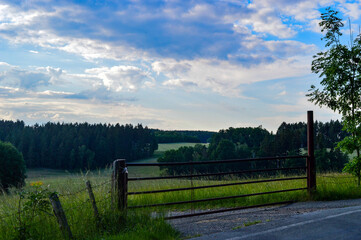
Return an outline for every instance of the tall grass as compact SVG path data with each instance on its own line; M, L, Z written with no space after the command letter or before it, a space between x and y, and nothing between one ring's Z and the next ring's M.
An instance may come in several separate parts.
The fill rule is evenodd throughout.
M54 177L41 179L43 184L42 188L45 188L52 192L56 191L58 194L72 232L75 239L83 240L92 239L177 239L180 234L161 218L154 219L146 212L140 212L130 211L126 214L114 210L111 205L109 176L99 174L82 174ZM20 198L20 190L13 190L9 193L0 195L0 239L5 240L40 239L63 239L63 237L56 219L51 210L47 211L37 211L35 215L28 211L23 210L27 203L27 198ZM90 201L88 199L88 194L85 188L85 180L89 180L92 182L94 193L101 218L100 224L97 224ZM33 187L28 185L21 191L34 191Z
M152 212L181 211L192 209L208 209L236 207L291 200L292 201L308 201L309 197L306 190L290 192L206 202L134 210L130 209L125 216L111 207L110 193L109 170L104 170L93 173L89 172L77 174L63 173L56 174L52 172L50 176L38 170L37 174L31 173L32 178L27 182L38 180L42 181L45 188L58 193L71 229L76 239L86 240L101 239L107 240L130 239L178 239L180 234L160 218L151 218ZM27 200L19 198L19 190L13 190L8 194L0 195L0 239L8 240L35 239L63 239L56 220L51 211L39 212L33 216L28 213L18 213ZM281 190L306 187L306 180L294 180L290 181L271 182L192 190L128 196L128 205L132 206L203 199ZM312 200L333 200L355 198L361 198L361 188L357 186L356 178L348 174L330 173L317 175L317 191ZM206 179L193 179L138 181L130 181L128 187L130 192L155 190L220 184L244 181L262 180L261 176L257 178L240 179L236 177L222 180ZM94 188L94 192L101 218L100 227L97 227L91 204L88 198L88 194L85 190L85 180L90 180ZM24 190L32 191L28 183ZM276 178L286 177L280 175Z
M313 200L322 201L349 199L361 198L361 187L357 185L357 178L347 173L329 173L325 174L317 174L317 191L313 199Z
M293 180L291 181L286 181L259 183L211 188L198 189L194 190L178 191L152 194L132 195L128 195L128 202L129 206L133 206L174 202L214 198L229 196L242 195L255 193L275 191L286 189L301 188L306 187L306 180ZM191 207L199 209L219 208L245 206L265 203L269 203L283 201L303 201L307 200L307 191L299 191L271 194L256 196L237 198L222 200L210 201L188 204L180 204L164 207L157 207L162 210L185 210ZM255 180L262 180L262 178L252 179L245 179L241 180L236 178L228 180L180 180L157 180L142 182L129 182L128 190L132 192L178 188L182 188L223 184L242 182L247 182Z

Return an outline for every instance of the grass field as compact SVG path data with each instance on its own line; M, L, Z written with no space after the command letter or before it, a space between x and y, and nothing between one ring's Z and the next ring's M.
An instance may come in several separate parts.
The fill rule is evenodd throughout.
M307 201L308 197L306 191L300 191L235 199L201 203L190 205L186 204L143 211L128 211L127 217L121 217L111 208L109 191L110 189L109 176L106 171L79 173L71 173L48 170L29 171L28 183L39 180L39 175L45 189L58 192L71 228L77 239L176 239L180 238L179 234L161 219L152 219L146 214L152 211L182 211L188 209L203 209L242 206L252 205L262 203L291 200L296 201ZM194 190L193 194L189 191L176 192L128 196L128 202L129 206L177 201L186 201L192 199L201 199L278 190L283 189L306 187L306 180L275 182L224 187L199 190ZM317 176L317 192L313 200L333 200L355 198L361 197L361 188L357 187L356 178L346 174L340 174L330 173ZM19 194L0 196L0 239L20 239L18 233L20 225L18 211L19 203ZM26 223L24 228L29 236L37 236L33 239L62 239L55 217L51 216L51 210L46 213L41 212L32 217L28 213L21 216L22 220ZM129 191L138 191L175 188L207 185L211 184L230 183L238 181L249 181L253 179L230 179L221 181L211 180L193 180L192 184L190 180L180 180L133 182L129 182ZM91 205L88 199L88 194L84 189L86 180L90 180L94 187L95 196L102 219L102 227L100 231L96 226ZM34 188L28 185L25 189L30 190ZM20 203L24 205L27 199L23 199Z
M353 159L352 158L357 156L357 152L355 150L352 154L348 154L349 159ZM303 155L307 154L307 149L303 148L301 148L300 151L301 151L301 155ZM332 148L327 148L328 153L331 149Z
M155 154L160 153L162 153L168 150L172 150L172 149L176 150L180 148L181 147L185 146L187 147L191 146L192 147L196 145L196 144L200 144L208 146L208 143L164 143L162 144L158 144L158 150L155 151Z
M103 169L98 171L70 173L66 171L43 169L33 169L28 171L27 185L22 193L24 197L20 198L20 192L15 190L10 194L0 195L0 239L18 240L27 239L63 239L55 218L50 208L40 212L37 206L38 202L31 199L27 192L38 192L44 190L58 193L71 229L76 239L92 240L99 239L109 240L126 239L180 239L180 234L169 226L164 220L151 218L149 212L180 211L188 209L204 209L243 206L289 200L296 201L306 201L310 198L305 190L285 193L272 194L218 201L206 202L191 205L187 204L144 210L129 210L126 216L113 209L110 200L110 169ZM294 180L292 181L272 182L203 189L199 190L174 192L140 195L128 195L128 206L160 203L219 197L305 187L307 180ZM312 200L332 200L356 198L361 198L361 188L357 186L356 178L348 174L331 173L317 175L317 191ZM159 180L136 182L129 182L128 191L144 191L205 185L229 183L256 180L251 178L241 179L234 177L226 180L198 179L191 180L187 179L179 180ZM87 180L91 181L102 221L97 225L85 186ZM129 167L129 176L155 176L161 173L153 167L137 167L133 169ZM43 185L38 187L29 184L40 180ZM140 161L144 162L156 162L156 157ZM161 145L158 154L170 147ZM181 144L171 144L178 148Z
M193 146L194 146L198 143L166 143L162 144L158 144L158 150L156 150L151 158L143 159L132 162L140 162L145 163L143 162L149 163L153 163L157 162L158 157L162 156L164 153L166 151L174 149L175 150L181 148L179 147L188 146L186 147ZM136 167L132 166L134 167L129 167L128 171L130 177L136 177L147 176L152 177L161 175L161 171L160 171L159 167L156 166L144 168L145 167ZM209 145L207 144L202 144L205 145Z

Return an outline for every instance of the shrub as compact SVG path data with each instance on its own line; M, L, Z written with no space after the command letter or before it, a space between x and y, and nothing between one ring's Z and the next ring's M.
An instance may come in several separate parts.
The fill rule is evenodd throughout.
M25 173L26 169L24 160L22 155L11 143L5 142L0 142L0 188L7 190L10 186L20 187L24 185Z

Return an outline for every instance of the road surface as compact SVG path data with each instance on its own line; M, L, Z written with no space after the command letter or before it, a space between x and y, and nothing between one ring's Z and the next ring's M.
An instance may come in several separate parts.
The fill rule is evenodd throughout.
M323 239L332 240L339 240L343 239L356 240L361 240L361 205L356 205L358 206L325 209L286 217L286 218L275 221L264 222L246 227L242 227L236 230L215 233L208 235L204 235L191 239L198 240L277 240L288 240L292 239L297 240Z

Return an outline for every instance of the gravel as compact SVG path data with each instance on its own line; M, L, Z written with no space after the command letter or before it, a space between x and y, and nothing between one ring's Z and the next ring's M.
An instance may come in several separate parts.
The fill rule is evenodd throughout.
M233 230L245 227L245 225L269 222L280 220L294 215L326 209L339 208L351 206L357 206L361 205L361 199L355 199L351 200L327 201L311 202L313 201L305 202L300 202L287 205L250 209L229 212L193 217L169 220L169 223L174 227L181 232L184 238L189 238L207 235L214 233ZM184 214L189 212L174 212L172 215Z

